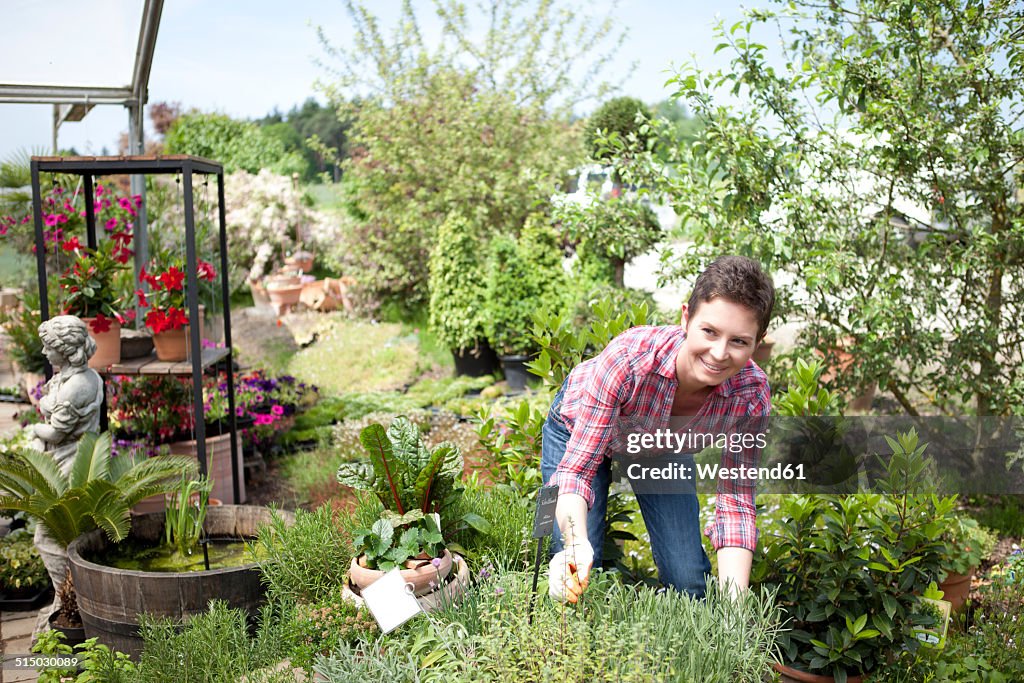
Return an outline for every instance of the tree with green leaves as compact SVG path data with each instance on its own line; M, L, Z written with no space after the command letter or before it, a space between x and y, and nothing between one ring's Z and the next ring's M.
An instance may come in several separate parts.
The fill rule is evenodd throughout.
M345 163L350 213L357 219L349 237L351 255L350 272L378 296L399 298L406 303L426 301L429 251L439 227L454 210L470 216L493 234L517 234L536 204L546 202L560 177L584 158L577 128L570 123L572 107L607 90L596 80L602 68L613 56L617 34L610 19L597 24L576 15L567 3L553 0L491 0L474 15L462 3L435 0L433 9L442 28L436 45L427 44L411 2L404 1L397 26L390 36L382 30L379 19L363 3L347 0L346 7L356 29L350 48L333 48L322 28L319 35L338 76L323 89L342 119L354 121L349 143L350 157ZM488 22L480 28L470 21L480 15Z
M241 169L256 174L264 167L282 175L303 172L305 161L299 154L286 148L286 141L279 132L262 128L251 122L233 119L223 114L192 111L176 118L165 135L165 151L170 154L189 154L206 158L222 163L227 174Z
M649 134L647 129L642 129L642 123L653 118L650 109L639 99L626 96L620 96L607 101L598 108L588 119L584 133L584 137L590 156L598 160L608 160L614 152L600 143L600 136L614 134L624 139L631 135L637 136L641 145L645 143Z
M669 178L659 173L651 155L635 148L623 171L635 179L646 178L667 193L695 236L695 244L671 263L674 276L690 276L719 253L751 255L795 285L780 287L780 315L806 320L805 342L826 352L834 368L841 345L856 358L840 380L848 386L878 381L908 413L1024 414L1024 209L1019 194L1024 172L1024 22L1016 3L1005 0L927 0L897 3L875 0L818 3L797 0L772 11L756 10L732 27L719 26L719 48L734 55L730 66L713 74L687 67L674 81L677 94L705 124L693 145L680 149L676 175ZM757 40L767 31L782 33L784 49L780 62ZM726 91L743 105L722 104Z

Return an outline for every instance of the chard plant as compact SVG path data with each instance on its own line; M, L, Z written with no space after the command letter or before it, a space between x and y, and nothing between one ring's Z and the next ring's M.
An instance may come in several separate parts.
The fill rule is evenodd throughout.
M460 449L450 442L442 442L431 449L426 446L417 427L406 416L398 416L387 429L375 422L360 432L360 441L369 456L369 462L342 463L336 476L341 485L373 494L392 517L387 518L393 529L409 529L415 526L422 530L428 529L424 520L433 513L439 515L442 521L435 530L447 537L467 527L486 532L490 523L477 513L465 512L456 519L446 520L446 512L450 513L464 491L460 481L463 469L463 459Z
M413 523L408 521L408 516L385 516L374 523L371 529L359 529L354 532L354 541L356 552L366 556L366 563L369 568L384 571L402 567L406 561L424 555L434 558L440 556L444 548L444 540L433 515L423 516L421 512L419 516Z

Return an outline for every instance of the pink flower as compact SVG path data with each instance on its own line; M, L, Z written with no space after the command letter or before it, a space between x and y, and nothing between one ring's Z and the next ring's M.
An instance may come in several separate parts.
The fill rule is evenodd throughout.
M271 407L271 413L276 416L280 416L284 414L284 407L278 404L276 404Z
M118 223L117 218L110 218L105 222L104 226L107 231L112 231L117 227Z
M104 194L105 190L102 184L98 184L95 189L95 195L97 196L101 196Z
M57 214L47 214L44 219L45 226L51 227L56 226L58 222Z
M119 204L121 208L127 210L131 209L131 201L127 198L119 198Z

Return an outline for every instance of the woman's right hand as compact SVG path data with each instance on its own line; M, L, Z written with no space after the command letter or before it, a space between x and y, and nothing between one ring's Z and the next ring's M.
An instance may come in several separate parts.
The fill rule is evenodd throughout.
M552 598L565 602L576 603L588 584L590 572L592 568L594 557L593 548L587 539L578 536L574 541L553 556L549 566L548 578L549 584L549 594Z

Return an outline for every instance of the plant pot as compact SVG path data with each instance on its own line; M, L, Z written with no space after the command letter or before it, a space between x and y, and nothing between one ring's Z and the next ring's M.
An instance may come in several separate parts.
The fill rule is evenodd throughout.
M230 431L220 435L207 435L206 446L208 474L213 484L210 499L233 500L230 437ZM131 509L132 514L137 516L162 511L166 508L164 495L155 495L142 500ZM171 455L185 455L197 458L197 443L194 439L169 443L168 448ZM247 500L244 478L244 462L240 432L237 436L237 443L240 504Z
M525 364L533 358L528 355L510 355L508 356L499 356L500 363L509 389L513 391L524 391L531 376Z
M151 354L154 348L154 343L152 334L147 330L136 330L122 327L120 337L121 359L133 359L146 357Z
M948 573L946 579L938 584L938 588L944 592L944 599L952 604L952 609L958 611L962 609L970 592L971 586L971 580L975 570L972 568L967 575Z
M471 349L461 350L452 350L455 368L456 376L480 377L495 374L499 366L498 358L494 350L485 342L478 342L476 346Z
M10 592L0 589L0 611L22 611L36 609L41 606L44 598L49 594L51 586L47 581L46 585L32 589L27 589L15 590Z
M777 663L772 663L772 667L781 674L781 679L782 683L834 683L834 677L808 673ZM862 683L863 679L862 675L848 676L847 683Z
M406 563L407 568L400 571L403 581L413 584L415 595L424 595L435 589L450 573L452 565L452 555L446 548L441 557L441 565L435 568L429 559L412 560ZM366 567L365 555L361 555L351 561L349 577L353 584L361 591L381 578L386 572Z
M224 600L230 608L240 609L254 618L265 599L258 563L253 562L236 567L179 573L124 570L95 563L88 559L110 547L111 543L100 529L80 536L68 548L70 564L86 635L98 638L101 643L138 659L143 643L139 630L139 615L144 613L156 617L166 617L176 622L207 612L210 599ZM211 538L232 539L255 538L259 527L271 521L271 511L266 507L226 505L208 509L204 528ZM162 542L164 531L164 514L157 513L133 518L130 534L133 538L157 544ZM290 525L294 519L290 513L279 512Z
M460 555L452 554L452 569L444 583L443 589L432 592L416 598L422 609L432 611L452 604L458 601L469 586L470 573L466 562ZM342 592L342 598L360 607L364 605L362 597L356 592L360 590L350 580L345 583Z
M314 261L314 255L307 251L300 251L285 259L285 263L287 266L299 269L304 273L308 273L312 270Z
M85 642L86 638L84 624L76 627L60 626L55 623L61 612L53 612L48 618L48 622L50 629L64 634L66 645L73 647Z
M120 337L121 329L120 323L115 320L109 320L109 329L103 332L97 332L93 330L92 324L95 318L80 318L86 325L87 332L96 344L96 351L88 362L88 367L98 370L106 369L111 365L119 363L121 359L121 341Z
M288 284L276 282L271 282L267 284L267 289L271 306L280 314L282 314L294 306L299 303L303 289L301 282L294 284Z
M775 338L770 335L766 335L758 345L751 357L758 366L762 366L768 362L772 354L773 349L776 343Z
M249 280L248 283L253 300L254 307L259 308L265 308L270 306L270 300L266 288L259 282Z
M839 345L831 350L836 359L836 367L827 369L822 373L821 378L822 382L830 382L838 375L848 372L852 368L854 361L854 356L845 349L854 344L854 340L851 336L838 340ZM869 410L877 390L877 382L873 382L859 389L859 393L853 394L852 391L846 395L847 401L847 411L861 413ZM830 354L824 353L826 357Z

